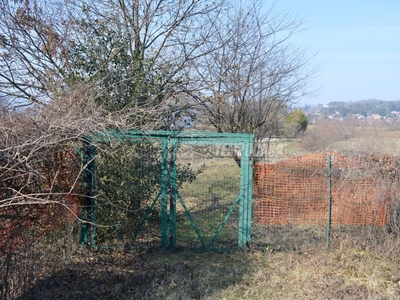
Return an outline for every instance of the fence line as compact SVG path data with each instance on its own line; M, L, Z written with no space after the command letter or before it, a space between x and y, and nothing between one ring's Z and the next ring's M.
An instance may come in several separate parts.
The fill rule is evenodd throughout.
M326 154L313 154L292 158L276 163L256 163L254 167L254 220L256 224L271 225L328 225L329 196L332 196L332 226L384 226L388 224L390 218L392 205L399 196L398 159L383 155L374 155L366 157L358 156L344 156L339 153L328 153ZM332 170L328 170L328 156L332 156ZM330 178L332 187L330 195L328 183Z

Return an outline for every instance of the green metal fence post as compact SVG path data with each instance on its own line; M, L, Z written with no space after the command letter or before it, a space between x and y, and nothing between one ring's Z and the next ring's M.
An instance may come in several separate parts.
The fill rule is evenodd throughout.
M177 176L176 163L177 141L176 137L170 140L170 240L169 249L175 249L176 245L176 230L177 232L176 223L176 209L177 189L176 184Z
M83 171L83 186L85 197L84 195L83 203L83 207L81 215L81 219L87 221L89 200L87 196L89 183L88 184L87 166L89 159L88 155L87 154L87 146L88 142L86 140L82 149L82 164L84 168ZM88 225L86 222L81 225L80 238L80 242L81 246L83 246L87 245L88 239Z
M247 213L248 214L247 219L247 226L248 230L247 231L246 242L250 244L251 238L252 219L253 213L253 186L252 182L253 176L253 166L252 155L253 143L253 139L251 136L247 145L246 144L248 151L248 165L246 169L247 174L246 179L246 183L245 183L247 187L246 191L247 199L247 204L248 208Z
M168 201L168 138L162 138L162 151L161 174L161 246L166 249L167 245L167 240L168 230L167 225L168 213L168 209L167 205Z
M91 159L89 164L90 182L90 216L91 226L90 224L91 232L91 248L96 250L97 246L96 221L97 208L96 210L96 202L95 195L96 191L95 178L95 152L96 150L93 144L90 147L90 155Z
M239 221L238 246L241 247L249 243L251 239L252 207L252 167L250 157L250 150L252 147L252 143L248 141L243 142L241 151L242 155L241 160L241 173L240 196Z
M332 168L332 160L331 156L328 156L328 218L327 231L326 244L328 248L330 246L331 226L332 203L332 182L331 178Z
M83 173L83 177L85 194L83 208L82 217L87 223L82 224L81 229L80 240L80 244L83 246L89 244L89 231L90 233L90 238L92 250L96 248L96 231L94 225L96 221L95 197L95 165L94 161L95 153L95 147L92 145L90 140L85 140L83 150L83 158L82 160L84 168Z

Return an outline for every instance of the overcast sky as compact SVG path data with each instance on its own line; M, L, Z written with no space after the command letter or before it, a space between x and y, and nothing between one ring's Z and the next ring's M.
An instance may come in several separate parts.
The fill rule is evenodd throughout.
M307 104L327 103L331 101L351 101L367 99L400 100L400 0L337 0L333 1L323 0L279 0L275 7L277 11L290 9L292 14L304 17L308 29L295 35L292 41L303 48L307 48L309 54L317 53L314 60L320 67L320 75L311 83L314 89L321 88L314 98L303 98L300 103ZM273 1L265 1L267 5Z

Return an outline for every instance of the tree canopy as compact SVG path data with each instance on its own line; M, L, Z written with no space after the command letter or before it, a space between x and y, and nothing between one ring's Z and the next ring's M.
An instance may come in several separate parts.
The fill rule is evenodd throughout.
M302 21L286 13L276 13L273 6L268 9L258 0L249 3L238 1L169 0L95 1L57 1L51 0L13 1L1 0L0 33L0 93L12 107L34 104L44 106L82 84L89 86L97 93L96 103L108 111L135 110L137 114L128 121L137 129L151 123L161 128L175 124L196 116L208 121L217 131L254 133L259 139L275 131L276 120L283 117L282 113L307 92L307 84L315 73L315 69L309 68L310 58L305 52L291 44L290 38L303 27Z
M299 109L295 109L286 116L285 131L285 135L290 138L295 138L303 134L306 130L308 126L308 120L306 116L303 111Z

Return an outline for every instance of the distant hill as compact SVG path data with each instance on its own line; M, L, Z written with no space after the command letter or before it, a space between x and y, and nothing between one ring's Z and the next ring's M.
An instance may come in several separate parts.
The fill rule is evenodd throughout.
M319 104L315 106L307 105L303 108L306 114L312 114L317 112L323 116L328 116L334 114L338 115L342 117L347 117L348 114L358 114L362 115L366 117L374 114L378 114L384 117L389 117L393 116L392 112L400 112L400 100L393 101L389 101L374 99L368 99L370 100L348 101L350 102L338 101L330 102L327 104Z

